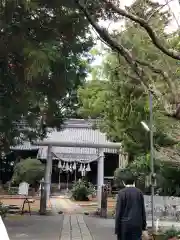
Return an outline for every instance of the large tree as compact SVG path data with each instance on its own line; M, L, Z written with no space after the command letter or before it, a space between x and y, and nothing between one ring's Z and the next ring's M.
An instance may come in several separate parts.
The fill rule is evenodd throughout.
M174 80L171 75L169 75L165 68L163 68L156 63L152 64L148 61L136 56L134 48L130 48L123 42L118 40L115 33L111 34L108 28L101 27L92 14L98 12L102 19L108 19L112 22L124 20L129 20L139 30L144 30L149 39L153 44L155 46L154 51L161 54L162 58L167 58L168 57L175 60L177 64L177 70L179 67L180 54L179 35L179 31L170 34L159 32L157 32L157 28L154 24L154 18L159 12L163 13L164 7L168 6L168 1L166 4L162 5L157 2L152 1L136 0L130 8L122 9L120 6L119 1L113 0L104 0L98 1L98 9L96 0L93 5L93 1L86 1L76 0L77 4L101 38L111 49L124 59L127 64L131 67L131 73L136 85L140 82L143 86L145 91L151 91L164 107L166 114L180 120L179 92L177 86L174 86ZM162 77L164 82L170 85L169 90L171 97L164 95L164 91L157 90L157 89L154 83L147 73L147 69L153 73ZM150 8L142 13L142 12L149 3ZM140 51L141 47L137 50ZM173 13L172 17L174 17Z
M101 75L103 81L98 79L100 75L96 75L96 81L88 82L85 87L79 90L79 97L81 105L81 113L88 117L99 117L103 119L101 127L113 141L122 141L126 150L132 157L149 152L149 139L148 134L143 128L139 122L144 121L149 122L149 99L144 87L153 84L154 89L158 92L163 93L169 101L174 101L175 93L179 87L178 77L179 77L177 62L169 57L162 57L161 52L156 49L145 32L135 24L126 20L125 30L116 34L116 40L124 45L127 49L132 51L135 56L142 61L151 63L152 69L144 65L147 77L145 82L138 81L131 68L117 52L111 52L107 53L101 68L97 68ZM155 98L153 102L154 120L155 129L154 130L156 150L164 152L164 147L171 147L178 142L178 134L180 127L179 122L175 119L169 116L164 108L164 103ZM164 34L164 28L168 25L169 16L168 12L163 13L156 11L152 19L153 26L160 35ZM152 6L147 3L141 10L136 4L131 7L133 11L143 15L149 9L151 15L157 8L156 4ZM162 69L166 69L167 73L170 78L165 81ZM175 159L177 161L178 154ZM170 156L174 155L171 152ZM156 71L158 67L159 72Z
M46 122L46 126L55 127L59 127L63 118L70 114L72 106L76 108L76 92L77 86L82 84L86 75L86 70L88 58L87 53L92 45L92 37L88 34L89 28L89 24L84 15L78 11L76 4L71 1L61 1L55 0L49 1L45 0L37 1L21 0L17 1L7 0L0 3L0 95L0 144L1 148L9 147L10 144L16 144L16 140L22 137L31 139L40 134L40 124ZM26 123L26 127L19 125L22 121ZM87 60L83 60L85 55ZM40 116L44 120L40 121Z

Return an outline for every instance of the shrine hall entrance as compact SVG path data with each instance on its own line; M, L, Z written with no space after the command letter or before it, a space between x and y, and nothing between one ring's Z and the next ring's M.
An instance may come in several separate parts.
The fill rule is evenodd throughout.
M82 178L82 173L77 169L76 171L68 172L63 171L58 168L58 164L59 160L53 160L52 175L51 179L52 185L52 193L58 191L59 179L60 177L60 179L61 190L69 188L70 190L74 181ZM118 154L110 153L104 153L104 178L107 179L109 178L112 179L114 175L114 171L119 167L119 156ZM90 166L90 171L86 172L84 178L88 181L95 185L97 185L97 171L98 167L97 165L97 161L94 161L89 164Z

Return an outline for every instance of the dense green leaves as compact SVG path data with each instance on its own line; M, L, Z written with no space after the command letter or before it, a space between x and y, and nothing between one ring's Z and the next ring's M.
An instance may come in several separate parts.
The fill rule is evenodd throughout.
M40 161L36 159L32 159L28 158L29 159L22 160L18 163L16 165L14 169L14 173L12 178L12 182L18 184L24 181L30 184L34 185L42 179L44 175L44 171L45 167Z
M175 195L180 196L180 182L179 178L180 172L180 167L178 166L174 167L171 163L167 163L162 165L161 170L158 177L158 181L160 188L160 193L163 195L168 195L170 196Z
M92 39L88 32L88 28L89 24L83 15L79 13L77 7L73 1L60 1L55 0L51 1L29 1L25 0L19 1L14 1L8 0L0 4L0 90L1 94L0 99L0 113L1 117L0 126L0 135L1 141L0 145L4 148L16 143L16 137L37 137L41 128L39 119L42 115L49 127L60 127L63 118L69 116L71 108L74 115L77 103L76 94L77 87L83 83L86 75L87 64L90 58L87 53L92 46ZM22 130L16 128L22 120L26 122L27 128L23 135L19 136ZM83 59L86 55L86 61ZM34 131L28 131L34 129Z
M141 121L145 121L149 125L149 95L146 90L146 86L151 86L155 92L160 93L159 98L153 97L154 142L155 148L158 152L162 148L171 147L178 142L178 133L180 129L179 121L174 118L169 116L167 112L167 108L176 102L179 94L179 78L177 61L164 56L160 51L155 48L145 31L136 24L126 20L124 30L116 34L117 41L125 46L131 53L134 58L140 59L143 65L143 68L146 74L143 79L139 80L134 72L121 55L115 52L107 51L106 56L103 55L103 62L101 68L98 66L96 72L96 81L88 82L85 87L79 90L79 96L81 107L81 113L88 117L95 117L99 116L102 120L100 127L112 141L122 141L125 151L127 151L131 160L136 156L149 153L149 133L144 130ZM162 13L158 11L159 5L153 4L149 1L143 4L142 8L137 7L140 1L136 1L130 8L133 12L144 16L148 13L150 15L154 13L151 19L151 23L154 28L160 34L167 37L167 33L164 33L164 29L167 25L169 20L169 12ZM171 44L176 41L177 36L171 36ZM105 79L105 81L98 80L101 72L101 79ZM166 155L165 151L163 154Z
M92 81L88 81L86 85L78 90L78 93L80 105L79 114L85 117L97 118L101 116L101 113L103 113L106 107L106 94L108 94L107 82L94 80Z
M80 180L78 181L73 184L72 193L72 198L77 201L87 201L89 200L89 196L94 194L94 186L90 183L83 180Z
M156 180L156 185L155 190L158 194L166 196L180 196L180 181L179 179L180 169L179 165L173 165L172 163L160 161L157 157L154 161L155 166ZM140 188L143 192L149 193L150 191L150 182L151 166L150 157L151 156L147 155L145 156L140 156L136 158L133 162L129 163L127 167L124 169L116 169L115 173L114 175L117 186L122 187L124 187L123 186L122 182L126 180L131 173L134 177L136 184L136 186Z

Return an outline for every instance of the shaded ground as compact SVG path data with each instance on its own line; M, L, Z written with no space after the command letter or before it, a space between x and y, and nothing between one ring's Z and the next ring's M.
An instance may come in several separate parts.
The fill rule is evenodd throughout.
M61 230L63 223L63 215L56 215L54 216L17 216L11 217L5 220L5 225L7 229L10 239L11 240L59 240L59 238Z
M44 216L32 216L12 217L5 220L5 225L9 234L10 240L76 240L116 240L115 236L113 232L113 228L114 226L112 221L107 220L103 219L93 218L79 214L64 214L66 215Z
M114 234L114 220L110 219L102 219L93 217L85 216L84 215L84 220L93 237L94 240L115 240L116 238L116 236Z

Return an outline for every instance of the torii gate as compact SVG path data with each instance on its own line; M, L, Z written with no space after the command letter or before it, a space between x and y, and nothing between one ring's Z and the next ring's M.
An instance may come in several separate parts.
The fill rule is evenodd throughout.
M45 181L46 193L47 193L46 197L46 201L48 201L50 197L51 174L52 164L52 147L69 147L88 148L95 148L99 150L99 156L97 160L98 162L98 174L97 181L98 189L97 190L98 207L101 208L101 193L102 187L104 183L104 153L103 149L107 148L112 149L117 149L119 152L123 144L119 143L107 143L103 144L97 143L81 143L57 141L53 141L43 140L45 141L41 141L34 143L34 144L38 146L46 146L48 147L47 152L47 160L45 174Z

